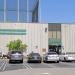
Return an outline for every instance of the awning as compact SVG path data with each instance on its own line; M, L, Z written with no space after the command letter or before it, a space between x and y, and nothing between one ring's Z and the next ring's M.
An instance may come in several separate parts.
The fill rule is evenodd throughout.
M61 45L61 39L53 38L49 38L48 41L48 45L54 45L58 46Z

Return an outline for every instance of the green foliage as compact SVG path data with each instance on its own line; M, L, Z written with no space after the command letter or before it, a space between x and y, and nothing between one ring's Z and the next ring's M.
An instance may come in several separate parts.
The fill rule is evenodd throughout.
M7 46L9 49L9 51L13 50L26 51L27 45L26 44L22 44L22 42L19 38L18 40L10 41L7 45Z

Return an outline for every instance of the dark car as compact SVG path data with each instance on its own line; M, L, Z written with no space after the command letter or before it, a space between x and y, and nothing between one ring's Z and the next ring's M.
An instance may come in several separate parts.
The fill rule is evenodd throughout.
M12 51L10 52L9 63L16 61L21 61L19 62L23 63L23 53L20 51Z
M30 53L28 56L28 61L27 59L28 64L30 62L36 62L41 63L42 59L39 53Z
M2 58L2 52L0 52L0 58Z

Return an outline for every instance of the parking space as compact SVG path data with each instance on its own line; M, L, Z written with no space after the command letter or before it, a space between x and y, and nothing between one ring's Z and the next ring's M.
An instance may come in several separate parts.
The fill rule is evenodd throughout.
M53 63L55 62L47 63L42 63L44 62L40 63L27 63L27 61L25 59L22 65L22 63L11 63L10 65L7 59L0 59L0 72L5 71L17 70L24 69L32 69L45 68L75 68L75 62L65 62Z
M29 67L30 66L33 68L75 68L75 62L62 62L56 63L53 62L49 63L40 63L42 64L36 63L29 63Z

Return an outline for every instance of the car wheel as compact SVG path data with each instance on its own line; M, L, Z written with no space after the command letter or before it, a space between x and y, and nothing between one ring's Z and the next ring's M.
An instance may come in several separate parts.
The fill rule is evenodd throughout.
M19 61L22 63L23 63L23 60Z
M46 63L46 61L42 61L45 63Z
M27 63L30 63L30 61L27 61Z
M67 62L66 58L64 56L64 61Z
M11 60L9 60L9 63L11 63Z
M41 63L41 61L38 62Z
M59 63L59 61L56 62Z

